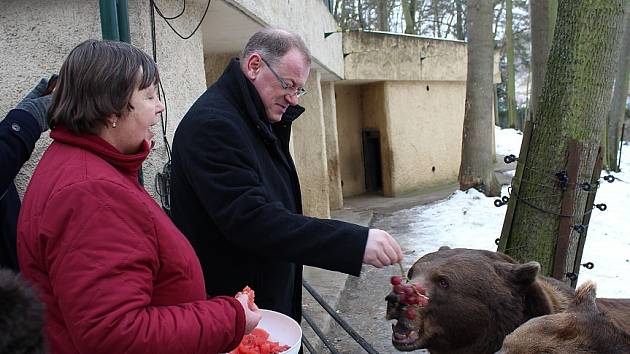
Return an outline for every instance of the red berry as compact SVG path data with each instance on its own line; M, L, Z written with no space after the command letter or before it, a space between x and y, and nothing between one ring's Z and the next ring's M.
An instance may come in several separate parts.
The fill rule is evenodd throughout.
M410 320L414 320L416 317L416 313L412 307L408 307L406 310L406 318Z
M412 284L412 285L419 294L426 294L426 289L422 287L419 283L414 283L416 284Z
M412 295L406 298L408 304L410 305L417 304L419 300L418 296Z
M390 283L395 286L401 284L402 282L402 277L400 276L392 276L390 279Z
M404 289L404 291L407 296L411 296L411 295L415 294L415 290L411 285L407 284L405 284Z
M423 307L427 305L429 300L429 298L425 296L422 295L418 297L418 304Z

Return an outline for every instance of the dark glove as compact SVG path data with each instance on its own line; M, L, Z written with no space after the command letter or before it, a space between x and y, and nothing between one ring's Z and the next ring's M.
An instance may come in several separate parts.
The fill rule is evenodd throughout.
M48 109L52 100L52 94L42 95L46 92L49 85L48 79L42 78L35 88L14 108L23 110L29 113L37 120L42 132L48 130Z

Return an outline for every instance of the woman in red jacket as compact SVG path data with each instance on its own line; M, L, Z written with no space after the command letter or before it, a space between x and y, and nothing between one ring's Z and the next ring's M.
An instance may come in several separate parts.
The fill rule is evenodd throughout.
M254 328L261 316L256 307L248 308L246 296L207 298L200 264L190 244L138 182L138 170L150 151L151 129L164 107L154 90L160 79L155 64L144 52L125 43L88 40L73 49L62 66L49 117L53 142L43 156L33 175L24 198L18 224L18 257L23 276L34 284L46 306L46 333L52 353L213 353L226 352L237 346L244 335Z

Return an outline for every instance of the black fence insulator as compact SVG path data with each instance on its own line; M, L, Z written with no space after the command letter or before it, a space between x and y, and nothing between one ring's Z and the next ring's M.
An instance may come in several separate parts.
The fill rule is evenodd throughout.
M340 317L338 315L312 287L307 282L303 280L303 286L311 295L330 315L362 348L370 354L379 354L379 352L377 351L363 338L344 320Z
M580 184L581 189L588 192L592 190L592 187L590 183L585 183L587 182Z
M317 336L321 339L325 346L329 349L332 354L340 354L332 344L325 336L321 330L314 322L310 316L303 312L302 316L313 330Z
M566 191L568 186L569 178L566 171L561 171L555 174L556 178L557 177L560 184L561 189L564 191Z
M511 154L504 157L504 162L507 164L509 164L513 162L518 160L518 159L515 155Z
M495 240L495 244L498 245L500 244L500 238L498 238Z
M595 207L601 211L605 211L607 209L607 205L604 203L599 203L601 204L596 204Z
M615 181L615 177L612 175L608 175L603 177L604 180L610 183L613 183Z
M573 281L577 280L578 276L576 273L568 272L570 273L566 273L566 277Z
M584 267L587 269L589 269L589 270L594 268L594 263L590 262L585 263L580 265Z
M496 199L494 202L495 207L500 207L504 205L508 204L509 200L509 197L505 196L504 196L500 199Z
M586 229L585 225L579 224L575 224L574 226L573 224L573 229L580 234L583 234L586 230Z

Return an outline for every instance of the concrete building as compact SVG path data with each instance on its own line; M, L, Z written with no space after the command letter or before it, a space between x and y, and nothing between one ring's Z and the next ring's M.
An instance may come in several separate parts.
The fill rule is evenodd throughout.
M462 133L466 92L467 54L465 42L379 32L346 32L343 36L345 78L335 84L338 134L344 137L339 143L341 171L344 197L370 192L382 191L384 196L398 196L452 182L457 180L461 157ZM494 82L500 82L497 54L495 61Z
M196 99L222 72L230 57L236 56L254 31L266 27L284 28L299 33L310 47L313 55L311 74L305 88L310 92L299 101L308 110L294 125L292 147L303 190L304 211L307 215L330 217L330 211L342 207L344 197L374 190L389 196L401 195L422 188L452 182L456 179L460 159L461 137L465 95L466 51L463 42L433 40L411 36L376 33L339 33L327 0L258 1L254 0L188 0L183 12L181 0L128 0L128 14L132 43L155 57L159 67L167 106L164 122L155 126L156 146L143 168L146 189L159 201L154 178L168 160L166 145L160 138L163 130L169 143L181 118ZM87 38L101 38L101 21L98 1L70 0L3 0L0 4L0 52L3 57L0 69L4 84L0 89L0 114L3 118L39 79L58 71L65 57L74 46ZM46 135L38 143L33 156L17 178L18 189L23 193L37 161L51 140ZM196 28L202 19L201 25L195 34L185 40Z

